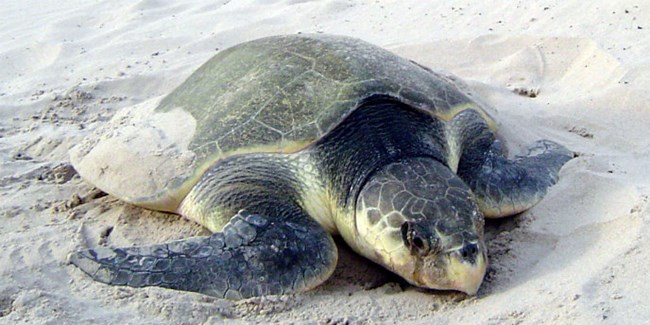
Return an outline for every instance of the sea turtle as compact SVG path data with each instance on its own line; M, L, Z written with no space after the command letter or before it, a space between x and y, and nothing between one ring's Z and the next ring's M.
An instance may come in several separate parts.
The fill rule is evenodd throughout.
M540 140L531 146L529 154L508 161L495 134L495 123L459 79L432 70L353 37L318 35L273 36L243 43L219 52L152 109L135 110L116 116L104 132L70 151L73 165L84 179L118 198L146 208L176 213L202 224L214 234L145 247L111 248L99 247L70 254L69 261L96 280L113 285L154 286L197 292L230 299L305 291L325 281L334 271L338 254L332 235L338 234L355 251L420 287L456 290L475 295L486 272L487 258L483 233L484 218L514 215L536 204L557 179L559 170L573 153L552 141Z

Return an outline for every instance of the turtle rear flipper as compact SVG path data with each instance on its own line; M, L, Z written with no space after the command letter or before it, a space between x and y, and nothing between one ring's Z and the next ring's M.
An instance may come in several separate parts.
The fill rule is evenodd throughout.
M564 147L554 142L547 140L539 140L529 147L527 156L518 156L513 160L509 160L504 156L500 141L493 142L485 154L480 164L472 163L477 161L471 160L459 165L458 174L471 188L485 217L491 218L507 216L522 212L538 203L546 193L548 188L557 182L560 169L568 160L573 159L573 153Z
M302 216L279 220L240 211L221 231L208 236L197 237L149 246L112 249L108 248L92 249L74 253L69 257L70 262L97 281L113 285L123 285L135 287L154 286L201 293L224 298L237 299L266 295L291 293L311 289L324 281L331 275L337 260L336 247L331 237L312 219Z

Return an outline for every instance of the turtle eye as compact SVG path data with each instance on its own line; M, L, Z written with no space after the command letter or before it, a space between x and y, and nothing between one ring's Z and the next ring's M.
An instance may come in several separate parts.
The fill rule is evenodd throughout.
M424 248L424 244L423 240L419 237L414 237L412 241L414 247L418 249L422 249Z
M412 222L407 221L402 224L401 228L402 238L405 245L410 251L412 255L418 255L423 256L428 254L430 250L428 236L426 236L426 232L421 229L416 224Z

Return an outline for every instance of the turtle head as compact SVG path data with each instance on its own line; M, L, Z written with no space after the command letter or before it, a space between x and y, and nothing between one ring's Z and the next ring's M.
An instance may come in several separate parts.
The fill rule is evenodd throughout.
M420 287L447 290L457 290L472 295L477 292L486 271L487 258L483 235L484 220L467 185L446 166L431 158L411 158L386 165L371 175L363 187L357 199L355 226L357 231L356 247L359 252L401 276L411 283Z

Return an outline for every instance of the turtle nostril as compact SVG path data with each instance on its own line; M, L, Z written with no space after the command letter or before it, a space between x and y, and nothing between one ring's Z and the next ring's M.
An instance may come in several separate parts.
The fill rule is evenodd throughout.
M463 246L460 251L460 255L461 255L463 259L468 261L473 262L478 252L478 245L475 243L470 243Z

